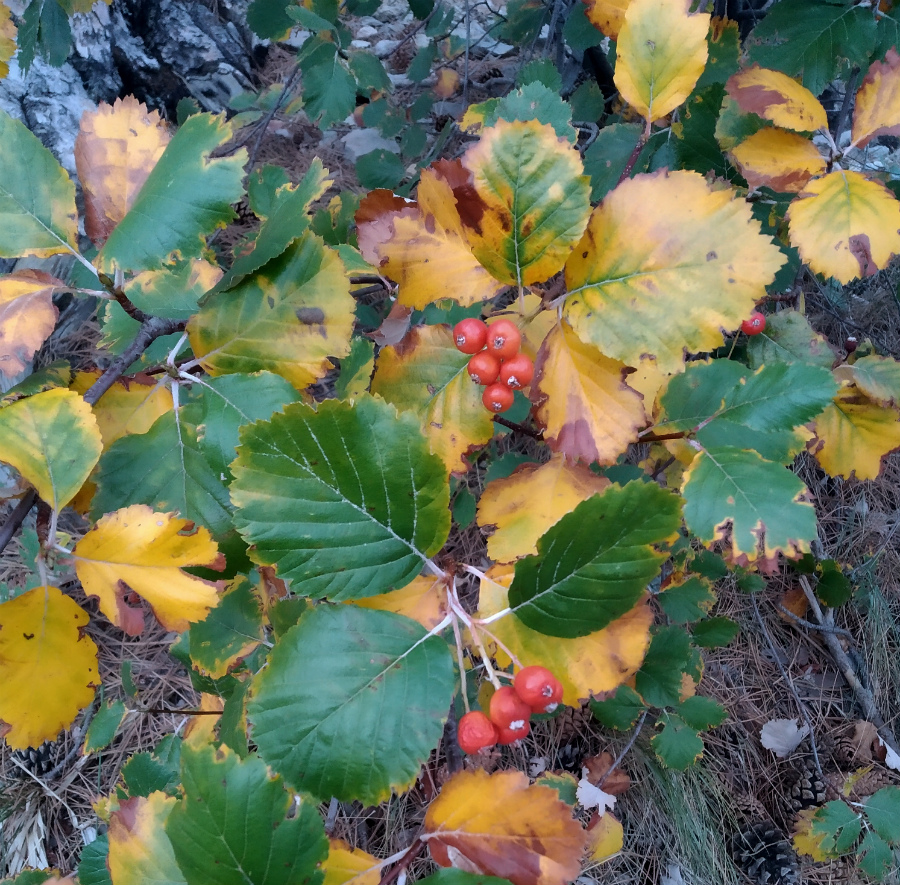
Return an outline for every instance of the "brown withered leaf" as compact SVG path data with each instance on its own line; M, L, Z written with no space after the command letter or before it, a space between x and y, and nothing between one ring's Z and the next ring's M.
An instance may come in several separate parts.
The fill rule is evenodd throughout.
M52 332L58 318L58 311L51 300L54 288L66 286L62 281L41 271L33 270L23 270L0 277L0 373L8 378L21 373L33 355Z

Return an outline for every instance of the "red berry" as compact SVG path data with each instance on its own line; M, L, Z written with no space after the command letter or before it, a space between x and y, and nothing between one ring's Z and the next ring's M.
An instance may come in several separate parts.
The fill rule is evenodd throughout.
M503 728L499 730L497 743L503 745L508 745L527 736L530 732L530 723L526 720L521 728Z
M563 687L559 680L545 667L536 665L523 668L514 676L514 689L518 695L531 709L535 713L551 713L561 701L563 696Z
M488 328L487 349L501 360L511 359L519 350L521 342L521 335L516 325L508 319L499 319Z
M471 711L460 718L457 731L458 742L462 750L468 754L473 754L496 743L499 736L499 730L489 718L482 711Z
M468 371L471 378L475 383L486 386L494 383L497 379L500 371L501 365L498 359L487 351L482 351L472 356L468 363Z
M487 386L482 396L482 401L486 409L494 413L502 412L507 410L512 406L514 399L514 395L513 390L500 382L496 382Z
M522 353L518 353L509 359L503 361L500 368L500 381L513 389L519 389L526 386L531 382L534 372L534 364L528 356Z
M766 319L764 315L756 310L748 319L742 322L741 329L746 335L751 336L761 333L765 329L766 323Z
M453 335L456 348L461 352L467 354L475 354L483 349L487 339L488 329L484 322L476 318L467 318L457 323L453 330Z
M503 686L495 691L490 700L489 709L490 720L500 729L511 729L515 731L521 731L528 722L531 714L531 708L518 695L512 686Z

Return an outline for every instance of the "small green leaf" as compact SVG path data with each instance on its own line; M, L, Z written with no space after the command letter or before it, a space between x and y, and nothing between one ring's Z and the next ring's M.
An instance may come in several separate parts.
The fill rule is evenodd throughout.
M705 549L698 552L690 561L690 569L695 572L711 581L718 580L727 576L729 572L727 565L719 555Z
M591 180L591 200L596 202L602 199L617 186L642 136L643 128L640 124L624 123L615 123L601 129L598 136L584 154L584 167ZM634 175L648 171L651 158L659 143L655 136L640 151L630 174Z
M335 29L335 25L331 22L301 5L295 5L287 7L287 15L292 19L299 23L303 28L315 32L323 30L330 31Z
M636 689L647 705L661 708L678 704L682 686L682 675L690 660L690 639L683 629L676 627L663 627L653 636L645 659L635 678Z
M844 575L837 563L833 560L824 560L819 564L820 576L816 588L816 594L827 606L836 607L848 601L853 596L853 587L846 575Z
M587 5L583 3L573 4L568 13L563 28L563 36L567 45L577 53L598 45L605 39L601 31L594 26L586 16Z
M302 615L309 606L309 602L303 597L290 596L276 601L268 610L268 617L276 639L280 639L289 629L298 623Z
M537 78L499 100L486 117L484 123L485 127L493 126L498 119L510 121L521 121L536 120L542 123L551 125L558 136L574 144L576 133L571 124L571 108L560 96L558 91L550 88Z
M695 624L692 629L693 641L698 645L704 648L715 648L727 645L735 638L740 631L740 626L732 620L726 617L717 617Z
M477 503L475 497L468 488L461 488L456 494L453 501L452 510L453 518L459 528L464 529L468 527L475 518Z
M577 798L578 780L571 774L567 772L558 773L550 772L545 772L535 780L535 785L546 786L555 790L558 794L560 799L568 805L574 808L577 802Z
M895 867L894 854L891 849L877 834L870 831L866 833L861 844L858 849L857 862L859 868L870 878L880 881Z
M673 624L687 624L705 617L715 602L717 596L707 582L699 578L692 577L680 584L666 587L655 599Z
M113 885L107 864L109 847L107 834L102 834L82 849L77 869L79 885Z
M375 54L365 51L354 51L349 54L349 62L350 70L356 78L361 93L367 95L373 91L383 93L391 93L392 87L390 79L381 61Z
M767 317L766 330L750 339L747 352L749 365L753 369L777 363L793 363L798 362L830 369L834 361L835 355L825 338L813 330L804 314L797 311L782 311Z
M310 52L301 56L300 65L303 75L303 94L307 115L323 130L348 116L355 109L356 81L338 55L336 47L330 43L320 43Z
M821 848L826 855L841 855L849 852L859 837L861 830L860 816L843 801L835 800L826 803L818 809L812 819L811 835L815 837L822 837Z
M140 752L132 755L121 769L121 776L125 789L122 798L140 796L147 797L152 793L158 791L169 792L179 781L177 765L170 765L147 752Z
M872 827L879 836L892 846L897 847L900 843L900 787L890 786L879 790L866 802L866 813Z
M406 169L401 159L394 153L382 148L372 151L360 157L356 163L355 169L361 185L367 189L386 188L394 191L406 176Z
M727 709L712 699L698 695L694 695L681 703L676 709L677 714L686 722L689 727L699 731L708 729L722 724L728 717Z
M520 89L532 83L542 84L548 90L555 93L561 92L563 87L562 77L553 62L548 58L537 58L527 63L521 68L516 78L516 86Z
M436 872L419 880L417 885L510 885L509 880L480 874L466 872L456 869L446 868L448 869L440 869Z
M702 90L714 83L724 84L739 68L741 51L739 26L737 22L726 19L717 19L712 22L708 38L708 59L702 74L694 90Z
M680 716L664 713L659 717L663 725L662 730L651 739L651 747L666 767L678 770L686 770L702 756L704 745L696 730L692 729Z
M365 394L368 390L374 369L374 343L367 338L357 337L352 340L350 355L341 360L340 375L335 384L335 394L337 399L355 399Z
M94 716L88 729L83 750L84 755L97 752L107 747L113 740L126 713L126 707L120 699L115 701L103 703Z
M606 727L624 731L634 725L640 715L646 708L640 696L629 686L623 685L618 688L612 698L600 701L592 699L589 704L594 717Z
M293 19L287 15L288 3L283 0L253 0L247 10L246 17L248 26L252 29L255 34L264 39L281 40L287 37L293 25Z

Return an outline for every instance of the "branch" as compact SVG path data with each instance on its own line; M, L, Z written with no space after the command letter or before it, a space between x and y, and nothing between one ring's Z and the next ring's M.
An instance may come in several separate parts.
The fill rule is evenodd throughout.
M421 853L425 846L425 843L419 835L397 864L381 879L380 885L390 885L397 880L400 876L410 865L415 858Z
M3 525L0 529L0 553L2 553L34 505L37 498L37 492L32 487L18 503Z
M646 135L642 135L638 140L629 158L625 167L618 180L617 184L620 184L629 177L639 157L642 150L646 143Z
M603 786L612 773L616 770L635 743L642 729L649 711L645 709L641 715L633 733L626 744L613 761L607 771L596 785L598 789L602 789Z
M520 432L536 440L543 441L543 432L533 430L521 424L516 423L503 418L498 415L494 415L492 419L495 422L511 430Z

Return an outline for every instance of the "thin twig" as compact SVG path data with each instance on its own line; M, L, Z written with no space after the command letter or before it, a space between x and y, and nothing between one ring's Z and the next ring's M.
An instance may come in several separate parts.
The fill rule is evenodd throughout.
M425 843L418 835L416 839L407 851L398 862L387 874L382 877L380 885L390 885L398 879L401 873L405 872L414 859L420 854L425 847Z
M855 93L860 73L860 68L855 66L852 70L847 84L840 111L836 119L832 134L834 141L837 142L847 123L852 98Z
M463 757L458 742L458 723L454 703L451 701L448 717L443 730L443 750L447 761L449 773L454 774L462 770L463 766Z
M140 323L147 322L152 316L146 313L135 305L133 303L121 289L115 289L112 294L113 299L121 306L128 316Z
M616 757L604 775L596 785L598 789L601 789L614 770L616 770L635 743L643 727L649 711L645 709L640 717L633 733L626 744Z
M511 430L520 432L534 439L539 441L543 440L543 432L533 430L523 425L512 422L498 415L494 415L492 419L495 422Z
M849 630L838 627L833 627L823 624L817 624L804 619L795 614L778 602L777 607L779 611L793 621L803 626L816 631L844 636L849 639L854 639Z
M30 489L19 502L0 529L0 553L2 553L34 505L38 495L34 489Z
M638 140L616 184L620 184L627 179L630 175L646 143L646 138L642 135Z

